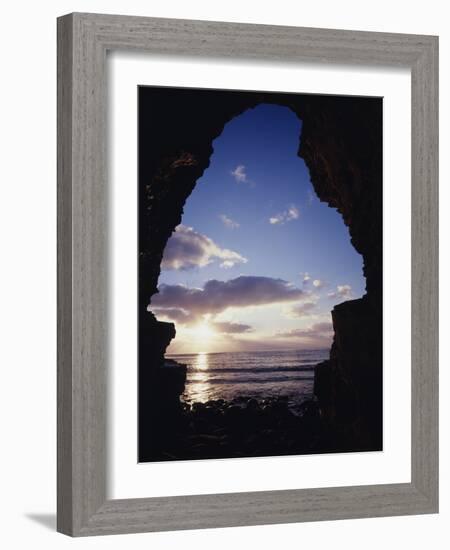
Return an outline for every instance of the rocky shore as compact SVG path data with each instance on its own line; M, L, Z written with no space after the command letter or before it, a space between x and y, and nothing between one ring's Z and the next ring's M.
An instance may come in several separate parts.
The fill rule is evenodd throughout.
M164 430L154 430L150 438L153 442L147 456L142 457L142 461L188 460L197 459L269 456L292 455L357 450L341 437L337 442L335 431L330 431L321 417L317 402L312 400L301 403L294 412L285 398L270 398L259 401L252 398L242 398L231 402L220 400L189 404L181 403L179 410L165 424Z

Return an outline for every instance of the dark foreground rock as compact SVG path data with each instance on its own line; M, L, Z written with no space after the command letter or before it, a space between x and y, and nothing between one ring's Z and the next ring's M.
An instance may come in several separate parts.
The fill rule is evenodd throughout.
M139 326L140 341L139 356L139 381L138 385L139 397L139 414L138 418L139 442L139 461L144 456L149 456L153 451L153 439L160 440L165 430L172 430L178 425L180 417L183 411L180 396L184 391L187 369L186 365L164 358L165 350L176 333L174 323L158 322L153 315L149 314ZM143 426L150 427L144 433ZM144 361L143 356L147 359L152 358L152 360Z
M368 450L355 447L355 442L346 438L344 433L337 437L334 429L330 429L327 422L322 419L316 400L306 401L293 411L286 398L271 398L261 401L250 398L243 398L232 402L220 400L205 403L183 404L176 417L172 417L167 425L161 420L160 429L148 428L148 439L150 443L145 454L141 454L141 461L157 461L290 455Z

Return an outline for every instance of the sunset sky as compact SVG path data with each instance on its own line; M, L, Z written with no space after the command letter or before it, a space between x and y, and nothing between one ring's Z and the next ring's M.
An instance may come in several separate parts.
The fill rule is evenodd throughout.
M352 247L347 229L338 213L319 201L311 185L308 171L302 159L297 156L301 123L289 108L271 105L261 105L229 121L220 137L215 140L211 163L186 203L182 223L171 237L165 250L159 284L159 293L153 297L150 308L160 320L175 321L177 334L166 353L194 353L203 352L327 348L331 345L332 332L330 311L335 304L364 295L366 283L362 273L362 258Z

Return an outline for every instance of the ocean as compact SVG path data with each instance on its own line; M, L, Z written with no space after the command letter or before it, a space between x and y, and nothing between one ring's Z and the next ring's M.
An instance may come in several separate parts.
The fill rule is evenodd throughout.
M184 393L181 398L187 403L204 402L211 400L237 401L247 398L261 400L269 398L285 398L293 408L305 400L312 397L313 388L314 368L317 363L329 358L329 349L320 350L300 350L276 351L207 353L170 355L166 357L187 365L187 379Z

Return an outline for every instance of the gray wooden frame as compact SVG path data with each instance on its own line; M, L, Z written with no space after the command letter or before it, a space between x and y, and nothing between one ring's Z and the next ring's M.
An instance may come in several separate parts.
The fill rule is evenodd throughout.
M75 13L58 18L58 486L57 527L60 532L75 536L247 525L431 513L438 512L438 63L438 37L364 32ZM410 68L412 73L412 462L412 482L398 484L117 500L107 500L106 412L107 384L107 251L108 239L107 208L108 186L106 168L106 51L123 49L179 55L237 57L255 59L394 66Z

